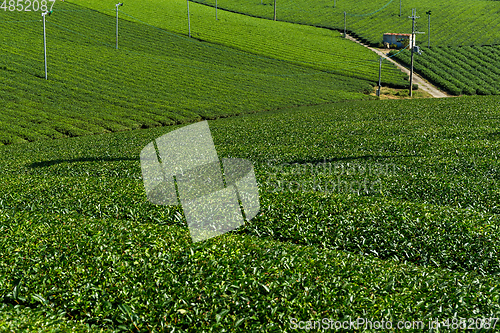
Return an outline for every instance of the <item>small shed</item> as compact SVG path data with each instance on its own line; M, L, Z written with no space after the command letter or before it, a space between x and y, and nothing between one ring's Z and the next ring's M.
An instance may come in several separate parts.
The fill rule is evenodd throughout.
M398 45L396 46L400 48L404 46L401 40L408 39L409 39L409 45L412 45L412 34L394 33L384 33L383 38L384 45L386 43Z

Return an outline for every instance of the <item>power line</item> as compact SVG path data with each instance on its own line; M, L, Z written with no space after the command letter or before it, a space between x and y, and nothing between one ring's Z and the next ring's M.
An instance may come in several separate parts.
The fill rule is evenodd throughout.
M0 21L0 24L5 23L24 23L35 22L39 22L42 20L29 20L25 21Z
M260 56L251 53L245 52L241 52L234 49L231 49L232 52L239 54L253 57L259 59L268 60L270 59L287 62L292 62L312 64L324 64L347 63L358 63L364 61L373 61L366 59L359 59L348 61L341 61L323 62L292 60L288 60L278 59ZM186 38L181 35L176 34L158 27L147 23L127 13L121 11L119 12L135 20L140 23L160 31L160 32L165 33L171 36L183 39L192 43L196 43L200 46L221 50L225 50L217 46L201 42L196 39L192 39Z
M226 71L214 70L206 68L186 65L186 64L177 63L167 60L156 58L156 60L200 70L207 70L236 75L253 75L276 76L295 76L310 75L335 74L346 75L344 74L358 68L364 66L368 63L373 63L373 60L366 60L358 59L350 61L315 62L313 61L303 61L291 59L287 60L283 59L276 59L269 57L264 57L258 56L245 52L238 52L234 50L230 50L233 52L239 53L246 56L250 56L269 61L270 60L275 60L288 63L289 64L299 63L308 64L325 64L332 63L330 64L340 63L353 64L353 66L345 67L341 69L334 69L330 70L317 68L310 68L318 72L312 73L268 74L264 73L254 74L256 73L243 73ZM208 46L214 48L214 46L191 39L185 38L176 34L167 31L146 23L120 10L124 14L146 25L154 28L170 35L188 40L191 42L195 42L199 45ZM47 22L61 29L80 35L80 36L94 40L106 46L111 47L111 45L85 35L52 22ZM147 55L139 52L128 52L147 57ZM32 20L30 21L22 21L25 22L38 22L41 20ZM6 23L10 22L13 23L17 21L3 21ZM360 79L369 80L366 78L357 78ZM215 47L215 48L219 49L221 48Z
M227 71L222 71L210 68L193 66L184 64L169 60L162 59L155 57L150 56L143 53L127 50L128 53L142 56L147 58L180 66L200 70L236 75L266 76L276 76L281 77L302 76L319 75L328 74L333 74L341 72L341 70L325 71L326 70L312 69L318 72L314 73L302 73L280 74L254 73L231 72ZM96 40L92 38L85 35L72 30L61 26L52 22L49 23L54 26L90 39ZM351 70L363 66L361 65L346 68L343 70ZM113 47L114 46L97 40L100 43L109 47ZM270 58L264 58L267 60L271 60ZM276 60L278 59L271 59Z
M392 0L390 0L390 1L380 8L370 13L362 14L350 14L348 13L349 16L358 17L369 16L374 14L384 9L390 4L394 1Z
M53 25L61 29L81 36L95 41L106 46L113 48L114 46L110 44L106 43L90 37L83 34L70 29L62 26L50 21L46 22L49 23L51 25Z
M90 9L80 9L76 10L62 9L54 9L53 12L78 12L91 11L96 12L96 10ZM99 9L99 11L114 11L114 9Z

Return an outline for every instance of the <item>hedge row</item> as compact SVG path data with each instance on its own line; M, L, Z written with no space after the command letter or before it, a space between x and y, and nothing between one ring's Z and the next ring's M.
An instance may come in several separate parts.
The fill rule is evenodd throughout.
M436 47L423 49L423 54L414 56L414 67L415 71L442 89L454 95L472 95L476 94L481 95L500 94L500 90L497 88L500 81L500 71L496 65L500 56L497 55L498 47L479 47L440 48ZM410 65L410 51L406 50L394 57L406 65ZM394 55L397 51L391 51Z

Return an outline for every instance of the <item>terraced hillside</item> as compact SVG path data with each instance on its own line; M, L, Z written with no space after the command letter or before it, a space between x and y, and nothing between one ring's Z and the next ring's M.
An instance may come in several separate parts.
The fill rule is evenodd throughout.
M327 0L317 0L313 2L305 0L277 0L277 19L285 21L332 28L340 30L344 30L344 10L347 14L347 29L362 39L374 45L382 42L383 33L389 32L406 33L411 32L411 22L408 18L411 14L412 8L416 8L418 17L417 26L418 31L428 32L426 11L431 11L431 45L447 46L470 45L488 45L500 43L500 36L497 31L500 26L500 18L498 14L500 7L500 1L478 0L401 0L402 9L400 18L400 1L394 0L369 0L365 1ZM269 19L274 19L273 0L217 0L218 7ZM196 0L197 2L215 6L215 0ZM427 42L427 35L417 36L417 40L423 44Z
M428 49L424 49L422 55L418 56L414 58L414 68L416 72L420 74L431 82L454 95L471 95L478 94L483 95L500 94L500 70L498 66L500 62L500 46L488 46L476 47L466 46L462 47L447 48L435 47ZM399 61L409 66L411 62L411 55L409 51L405 50L404 52L399 52L391 51Z
M123 20L120 24L120 50L115 49L115 19L111 16L63 2L56 2L53 16L47 17L48 81L44 79L42 24L39 13L1 12L0 26L3 32L0 37L1 48L0 67L0 144L6 144L69 136L74 136L174 124L305 104L323 104L341 100L370 98L364 93L372 90L372 77L357 75L365 79L349 77L265 57L252 55L222 46L216 46L190 39L152 27ZM360 49L360 57L369 51Z
M195 3L190 3L191 25L191 36L204 41L227 46L257 55L277 59L307 67L357 78L378 82L378 56L359 45L343 39L340 33L336 31L280 22L273 22L223 11L219 11L216 21L214 9ZM138 22L143 22L184 35L188 35L187 1L175 0L160 2L152 0L128 2L126 6L120 7L122 17ZM404 87L408 85L406 76L392 65L387 63L383 65L383 82L385 86ZM107 0L103 1L95 0L81 2L73 1L83 6L107 12L114 7L114 2Z
M430 320L462 319L479 318L478 325L488 325L483 319L500 315L499 246L499 113L497 96L399 101L361 101L254 114L208 121L220 157L238 157L252 160L260 187L260 212L254 219L235 232L193 245L180 206L158 206L148 203L142 183L139 158L140 150L153 139L179 127L175 126L13 145L0 147L0 234L0 292L1 308L0 325L20 332L26 323L53 321L63 315L65 327L83 331L72 319L93 326L92 332L100 328L118 331L169 331L205 332L293 331L294 318L298 321L329 319L337 322L367 318L380 321L416 320L428 325ZM29 305L41 313L37 320L21 307Z
M44 80L41 14L0 11L0 266L0 332L296 332L298 328L327 323L332 331L352 321L389 322L395 332L403 321L417 331L431 331L439 320L439 331L498 330L500 287L500 96L463 96L458 98L380 101L367 95L377 77L377 58L364 48L341 38L338 32L243 16L220 11L216 22L213 7L190 2L192 38L187 38L185 1L135 1L120 8L120 46L116 51L114 5L111 1L57 1L54 14L47 18L49 81ZM145 145L161 135L207 118L219 158L245 158L253 163L259 190L260 212L238 230L200 242L192 243L182 207L152 205L145 195L139 156ZM498 93L490 74L498 71L479 52L496 59L495 47L451 49L463 68L480 73L488 85L473 80L466 72L453 67L444 49L433 48L421 59L443 58L450 71L428 59L428 69L445 70L443 86L451 75L467 82L476 94ZM384 85L405 85L400 72L384 66ZM254 5L269 10L271 1L256 1ZM370 0L362 10L376 10L375 2ZM243 2L221 0L220 5L232 6ZM473 63L465 57L471 53L479 59ZM327 18L323 9L313 19ZM303 8L301 0L289 9ZM358 331L375 331L361 325ZM380 14L396 3L390 1Z

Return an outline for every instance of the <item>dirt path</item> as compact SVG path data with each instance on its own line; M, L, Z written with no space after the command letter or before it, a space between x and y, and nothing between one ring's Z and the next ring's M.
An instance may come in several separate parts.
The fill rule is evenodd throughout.
M451 97L452 96L440 90L436 87L424 79L414 72L413 79L413 83L417 83L420 89L427 92L434 97L437 98ZM395 61L387 56L388 50L381 50L370 47L360 42L353 37L347 34L347 38L358 43L359 44L364 46L381 56L382 56L387 60L395 64L395 65L409 76L410 74L410 70Z

